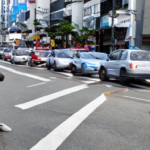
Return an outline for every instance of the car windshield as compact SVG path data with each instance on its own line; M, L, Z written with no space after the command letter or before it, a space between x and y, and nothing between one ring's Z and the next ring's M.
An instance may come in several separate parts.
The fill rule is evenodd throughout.
M46 51L48 52L42 51L37 51L39 52L35 52L35 55L39 57L47 57L48 56L50 52Z
M94 57L89 54L85 53L81 53L80 56L82 59L94 59Z
M25 51L17 51L16 54L16 56L28 56L29 54L29 52Z
M130 59L132 60L139 61L150 61L150 52L148 51L132 51L130 55Z
M106 54L98 53L90 53L89 55L95 58L96 59L102 60L106 60L108 58Z
M9 49L4 49L5 54L6 53L10 53L12 51Z
M57 57L60 58L72 58L73 54L70 50L68 51L57 51Z

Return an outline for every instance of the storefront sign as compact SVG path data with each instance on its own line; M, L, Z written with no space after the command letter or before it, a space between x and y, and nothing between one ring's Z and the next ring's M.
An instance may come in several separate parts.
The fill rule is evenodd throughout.
M102 17L101 18L100 25L101 29L103 27L105 27L109 26L109 16L107 15Z
M35 3L37 1L35 0L29 0L29 3Z

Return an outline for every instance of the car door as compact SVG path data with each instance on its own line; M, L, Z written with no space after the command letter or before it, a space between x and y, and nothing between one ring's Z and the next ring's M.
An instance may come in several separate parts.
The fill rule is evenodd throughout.
M118 76L119 70L120 62L119 58L120 60L120 55L121 51L119 49L118 51L114 51L111 55L110 53L109 60L110 61L106 61L106 62L105 66L106 64L107 74L113 76Z
M56 54L57 53L53 51L50 57L50 63L53 67L54 63Z
M81 65L80 54L78 53L76 53L74 57L74 62L77 68L77 70L80 70L81 69Z

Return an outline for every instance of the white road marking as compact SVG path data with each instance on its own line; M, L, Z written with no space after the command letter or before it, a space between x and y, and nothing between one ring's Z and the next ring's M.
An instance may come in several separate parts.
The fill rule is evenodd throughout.
M86 79L96 81L100 81L100 79L95 78L91 78L80 76L73 76L75 77L83 79Z
M95 83L95 81L81 81L84 83L88 84Z
M11 63L7 61L4 61L0 60L0 62L7 64L10 64L11 66Z
M122 96L124 97L134 99L141 101L150 102L150 100L149 100L138 98L127 96Z
M113 86L109 85L106 85L106 87L110 87L109 88Z
M41 85L46 84L46 82L42 82L44 83L41 83L33 85L27 86L27 88L33 87Z
M45 78L34 75L25 73L15 70L11 68L5 67L0 65L0 68L4 69L13 73L14 73L24 76L28 77L39 80L46 82L49 82L50 80L50 79Z
M64 122L61 124L49 134L35 145L35 146L30 149L31 150L56 150L65 140L84 120L92 113L102 104L106 101L106 98L103 93L102 95L82 108L77 112L74 114Z
M14 106L17 107L23 110L28 109L35 106L51 101L55 99L69 94L72 93L82 90L86 88L88 88L87 85L84 84L84 85L77 86L63 90L49 95L33 100L26 103L21 104L17 105Z
M42 67L40 66L45 66L46 64L45 62L44 64L36 65L38 66Z
M48 77L51 79L58 79L55 77Z
M60 74L71 77L73 77L73 74L69 73L59 72L54 72Z

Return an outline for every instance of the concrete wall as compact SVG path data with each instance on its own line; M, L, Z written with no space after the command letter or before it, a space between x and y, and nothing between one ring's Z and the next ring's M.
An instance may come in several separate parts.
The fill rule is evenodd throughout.
M143 24L144 13L145 1L146 0L137 0L136 3L136 8L137 12L136 17L136 32L135 43L135 47L137 47L141 48L142 44L141 40L142 41Z
M75 22L73 23L78 24L80 29L82 29L83 19L83 2L74 2L76 3L72 3L72 22Z
M35 13L36 3L30 3L30 8L29 6L30 13L30 17L26 22L26 23L28 27L28 29L31 29L32 30L32 34L30 34L30 37L32 37L35 32L35 25L34 27L33 22L35 18Z
M144 13L144 17L143 28L143 34L149 34L150 36L150 0L145 0L145 4L144 8L145 6L144 11L145 9Z

